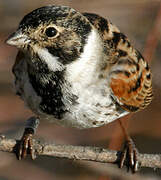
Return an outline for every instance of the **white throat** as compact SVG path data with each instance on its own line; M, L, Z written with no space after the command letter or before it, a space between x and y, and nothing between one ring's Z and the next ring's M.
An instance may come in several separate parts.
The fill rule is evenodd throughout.
M85 82L86 85L92 81L92 79L96 78L97 70L99 63L99 59L100 61L103 57L102 56L102 42L98 33L95 29L91 31L86 42L83 53L81 55L77 60L67 66L67 75L71 83L72 82L81 82L81 81Z

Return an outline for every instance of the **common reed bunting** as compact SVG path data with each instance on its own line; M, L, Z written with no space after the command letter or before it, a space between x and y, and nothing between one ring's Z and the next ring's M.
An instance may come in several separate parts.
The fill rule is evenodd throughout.
M13 73L15 77L15 86L17 94L20 96L36 116L27 120L26 127L19 146L18 155L19 159L24 158L29 150L33 160L36 157L32 145L32 137L41 119L45 119L64 126L80 128L92 128L105 125L132 112L135 112L145 108L152 101L152 90L151 73L147 63L139 52L131 44L127 37L114 25L109 21L98 15L91 13L80 13L70 7L50 5L35 10L25 16L20 23L18 28L6 41L8 45L16 46L19 50L13 69ZM135 172L138 168L137 151L130 137L126 135L127 145L122 154L120 162L120 167L122 167L127 153L129 156L131 169Z

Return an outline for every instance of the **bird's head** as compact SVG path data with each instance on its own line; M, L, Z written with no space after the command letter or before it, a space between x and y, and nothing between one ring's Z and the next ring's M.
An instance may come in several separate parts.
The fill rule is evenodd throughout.
M15 46L22 51L29 54L31 56L37 56L43 61L48 61L49 64L52 64L52 58L56 59L60 63L63 65L67 64L77 59L83 51L85 45L90 32L91 32L92 26L88 20L81 14L73 9L65 6L57 6L52 5L48 6L42 7L33 11L25 16L20 23L18 29L12 34L9 37L5 42L10 45Z

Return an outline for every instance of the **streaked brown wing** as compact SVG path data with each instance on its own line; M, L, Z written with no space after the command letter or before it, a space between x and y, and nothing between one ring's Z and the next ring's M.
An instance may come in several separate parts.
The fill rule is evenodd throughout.
M82 14L88 18L88 19L94 26L98 31L104 43L104 52L107 59L107 63L103 70L105 75L109 80L109 85L111 88L113 96L120 105L125 109L131 112L133 112L144 108L151 102L152 98L152 82L151 73L148 64L137 50L133 48L130 42L126 36L122 33L120 31L117 27L107 20L98 15L89 13Z

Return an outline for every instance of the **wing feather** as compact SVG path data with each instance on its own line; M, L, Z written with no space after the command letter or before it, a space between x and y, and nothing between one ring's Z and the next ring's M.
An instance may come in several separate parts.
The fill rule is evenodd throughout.
M107 62L102 70L104 71L104 75L109 81L109 85L111 88L112 95L115 100L119 103L121 107L128 111L133 112L145 108L151 102L153 94L152 93L152 79L150 69L148 64L141 55L138 50L134 49L127 37L122 33L121 33L117 27L107 20L103 18L98 15L89 13L83 13L94 26L98 31L104 42L104 51Z

